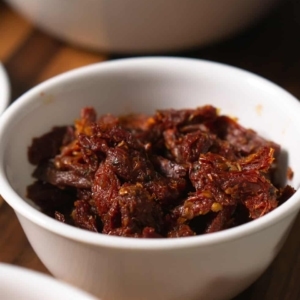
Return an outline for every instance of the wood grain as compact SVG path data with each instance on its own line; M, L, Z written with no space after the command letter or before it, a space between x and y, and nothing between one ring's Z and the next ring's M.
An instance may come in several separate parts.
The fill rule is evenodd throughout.
M16 14L9 8L0 3L0 39L1 43L0 50L0 61L7 61L10 57L26 39L30 33L32 29L32 25L28 21Z
M300 0L286 0L274 11L257 25L237 36L220 43L199 49L191 49L183 53L171 53L168 55L206 59L228 64L248 70L273 81L300 99ZM0 1L0 59L6 68L11 81L12 93L12 101L37 84L56 75L72 69L90 64L125 57L121 55L91 52L69 45L46 34L35 27ZM249 288L233 300L254 300L258 299L271 300L300 300L300 285L298 281L300 274L300 236L297 231L300 226L300 217L298 217L285 244L277 257L265 273ZM47 273L48 271L38 258L31 247L12 209L5 203L1 205L1 196L0 198L0 261Z
M61 47L52 58L51 60L43 70L40 74L37 79L36 84L41 82L63 72L65 72L73 69L91 64L96 63L107 60L107 57L104 55L100 55L81 50L66 45Z

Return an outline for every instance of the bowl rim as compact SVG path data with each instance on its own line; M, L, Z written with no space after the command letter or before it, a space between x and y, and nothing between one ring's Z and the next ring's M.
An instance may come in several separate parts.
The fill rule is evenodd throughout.
M7 179L4 164L4 151L0 151L0 179L1 193L4 199L16 212L18 217L22 216L37 225L47 230L60 236L86 244L117 249L129 249L139 251L145 250L148 251L177 249L209 246L214 244L227 242L245 237L267 228L289 216L298 212L300 205L300 189L286 202L266 215L262 217L245 224L218 232L190 237L169 239L165 238L161 239L140 239L134 238L113 236L92 232L61 223L55 220L34 208L20 197L13 189ZM300 105L297 99L292 95L279 86L260 76L245 70L222 63L199 59L161 56L162 57L145 57L118 59L94 64L69 71L54 77L38 85L27 92L11 105L0 117L0 140L6 136L6 128L9 127L10 121L24 107L33 102L34 96L56 85L63 86L66 82L70 82L75 78L81 78L89 74L93 74L104 73L113 69L130 68L136 66L174 64L193 68L204 66L213 68L228 72L232 72L250 81L256 80L263 88L280 94L286 106L287 102L294 116L299 116L300 112Z
M10 89L10 85L7 73L4 67L0 61L0 91L1 89L0 98L0 114L2 114L9 104L10 100L10 96L11 92Z

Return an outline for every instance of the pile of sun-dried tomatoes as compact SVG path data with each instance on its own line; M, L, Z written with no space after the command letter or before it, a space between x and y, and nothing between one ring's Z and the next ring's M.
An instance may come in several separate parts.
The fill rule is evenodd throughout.
M242 224L262 216L277 207L294 193L294 189L289 186L280 189L274 182L274 174L276 170L276 160L280 152L278 145L259 136L253 130L244 128L233 119L226 116L218 115L217 108L207 105L196 109L174 110L159 110L151 117L138 114L123 116L103 115L98 118L94 109L87 107L82 110L80 119L75 122L74 126L56 127L50 132L33 140L28 152L29 161L37 166L33 175L38 180L28 188L28 197L41 207L44 212L62 222L89 230L106 234L131 237L182 237L214 232Z

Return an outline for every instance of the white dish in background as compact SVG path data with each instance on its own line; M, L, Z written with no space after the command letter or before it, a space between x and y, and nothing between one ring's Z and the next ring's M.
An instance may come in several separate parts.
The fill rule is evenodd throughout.
M10 90L8 77L5 70L3 66L0 61L0 114L5 110L9 103L10 97Z
M23 268L1 263L0 266L0 300L55 300L96 300L96 298L74 287L61 282L47 275Z
M1 115L8 105L10 100L10 90L8 77L5 70L3 66L0 61L0 115ZM3 200L0 194L0 207L3 203Z
M283 0L223 0L219 1L207 0L71 0L63 1L59 0L5 0L15 9L42 29L66 41L97 50L104 51L126 53L154 53L183 50L188 48L201 46L218 41L233 35L250 26L263 17L278 3Z

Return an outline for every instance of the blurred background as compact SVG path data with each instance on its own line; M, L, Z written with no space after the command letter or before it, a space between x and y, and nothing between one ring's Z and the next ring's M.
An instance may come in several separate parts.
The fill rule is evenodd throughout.
M191 34L194 40L185 37L186 44L175 43L164 49L151 50L141 47L138 51L135 47L134 38L126 34L122 37L125 47L111 46L108 41L101 46L88 46L84 43L76 42L76 32L69 41L65 39L64 21L56 19L56 27L63 30L54 33L55 29L40 26L45 16L33 23L34 14L39 12L33 0L23 1L23 5L19 6L18 1L0 1L0 61L4 66L8 74L11 86L11 102L15 101L18 97L37 84L60 73L82 66L104 61L135 56L164 55L196 58L210 60L231 65L251 71L276 83L300 99L300 0L287 0L275 1L274 6L265 0L260 0L253 10L250 6L235 20L229 17L224 24L216 22L206 24L200 32L194 30ZM300 225L299 217L284 247L277 258L264 275L246 291L234 299L237 300L263 299L268 300L280 299L293 300L300 299L300 286L297 281L300 276L300 237L297 230ZM11 263L47 273L48 272L35 255L22 231L12 210L5 203L0 209L0 262ZM212 25L211 32L222 31L223 35L197 42L197 34L202 34ZM226 22L240 22L244 24L239 30L226 32ZM223 7L220 1L210 0L210 4L218 2L219 8L219 14L237 8L229 5ZM63 11L67 11L69 15L73 12L66 7L67 0L61 0L61 6L57 11L57 17ZM151 33L143 35L139 32L143 29L135 25L134 30L145 42ZM106 33L118 32L117 24L113 25L106 20L105 26L111 28ZM169 30L162 29L160 22L153 27L158 36L161 29L167 35ZM245 25L246 17L250 16L256 21ZM114 18L121 19L124 13L120 9ZM173 37L173 43L176 38L180 39L180 29ZM259 10L265 6L269 6L261 16ZM199 19L205 20L205 13L201 13ZM129 33L130 24L127 20L126 29ZM175 24L179 19L175 18L170 24ZM166 37L161 36L158 40L164 41ZM131 42L126 44L127 35ZM221 15L213 17L222 19ZM242 4L248 1L239 0ZM190 16L197 17L195 12ZM73 0L79 4L80 0ZM129 49L132 44L132 53ZM234 4L233 0L227 2ZM19 13L23 8L25 12ZM82 29L81 36L85 34Z
M240 33L234 33L218 40L207 45L188 47L180 51L160 51L154 55L170 55L206 59L220 62L246 69L265 77L284 87L295 95L300 97L297 87L298 83L300 41L300 3L296 0L281 0L254 24L249 24L250 28L243 29ZM85 65L110 59L141 55L152 55L153 53L118 53L111 53L107 51L95 50L88 50L83 46L75 46L46 33L34 25L28 20L8 6L6 2L0 0L0 59L6 68L12 84L12 100L19 96L35 84L64 71ZM34 1L23 1L25 6ZM246 4L247 1L238 0ZM266 1L260 0L262 4Z

